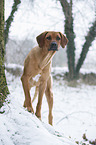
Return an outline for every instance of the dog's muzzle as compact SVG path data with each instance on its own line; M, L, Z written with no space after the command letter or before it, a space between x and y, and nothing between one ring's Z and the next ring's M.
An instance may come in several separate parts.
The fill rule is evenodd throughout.
M57 47L58 49L58 46L56 42L53 42L50 44L50 49L49 47L48 51L54 50L52 51L58 51Z

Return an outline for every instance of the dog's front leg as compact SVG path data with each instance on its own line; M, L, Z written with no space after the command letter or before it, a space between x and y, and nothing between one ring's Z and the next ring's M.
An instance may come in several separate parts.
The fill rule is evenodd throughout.
M42 71L40 79L39 92L38 101L36 109L36 115L40 120L41 118L41 108L43 95L45 92L47 84L47 81L49 77L51 69L50 70L51 61Z
M43 95L44 94L47 82L48 81L44 81L40 84L39 88L39 92L38 101L36 109L36 115L40 120L41 118L41 108Z
M27 108L28 111L34 113L33 107L32 106L30 94L29 90L30 90L29 86L28 77L27 77L23 74L21 78L22 83L25 95L25 99L24 104L23 106Z
M52 110L53 106L53 99L52 86L52 79L51 74L47 82L47 87L46 88L45 95L46 95L49 108L49 114L48 118L49 120L49 124L51 124L52 126L53 120Z

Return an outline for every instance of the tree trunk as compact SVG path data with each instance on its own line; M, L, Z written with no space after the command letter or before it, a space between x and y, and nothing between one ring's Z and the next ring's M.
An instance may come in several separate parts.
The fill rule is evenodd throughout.
M9 93L6 80L5 74L4 59L4 49L5 51L4 42L4 0L0 0L0 106L1 108L6 98L8 93Z
M89 46L90 47L93 40L95 39L96 35L96 19L93 24L89 30L88 34L87 35L85 38L86 40L83 46L81 54L76 67L76 75L78 76L80 69L82 65L83 64L87 54L89 50Z
M12 5L12 10L9 17L8 18L5 23L4 38L5 36L5 46L7 42L8 41L8 37L9 31L11 24L13 21L14 15L18 8L18 6L21 2L21 0L14 0L13 7Z
M67 56L68 62L69 76L70 79L74 79L75 75L75 41L74 43L75 35L73 29L73 23L72 8L72 0L71 0L69 4L67 1L68 0L60 0L61 5L64 13L65 15L65 32L67 37L69 41L67 45Z

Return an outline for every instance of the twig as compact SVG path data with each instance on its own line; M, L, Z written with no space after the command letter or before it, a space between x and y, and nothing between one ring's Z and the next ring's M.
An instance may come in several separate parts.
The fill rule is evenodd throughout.
M69 114L68 114L59 120L56 124L57 125L66 118L67 118L72 115L74 114L83 113L89 114L96 117L96 115L92 113L85 111L79 111L77 112L73 112Z

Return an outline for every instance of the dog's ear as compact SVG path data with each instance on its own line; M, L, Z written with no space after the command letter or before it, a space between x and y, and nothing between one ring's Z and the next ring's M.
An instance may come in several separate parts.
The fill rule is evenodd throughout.
M68 40L66 37L67 36L64 36L60 31L59 33L61 37L61 44L62 48L65 48L66 44L67 46Z
M46 31L40 34L40 35L36 37L37 42L38 42L40 48L41 46L41 49L44 45L44 39L46 35L48 32Z

